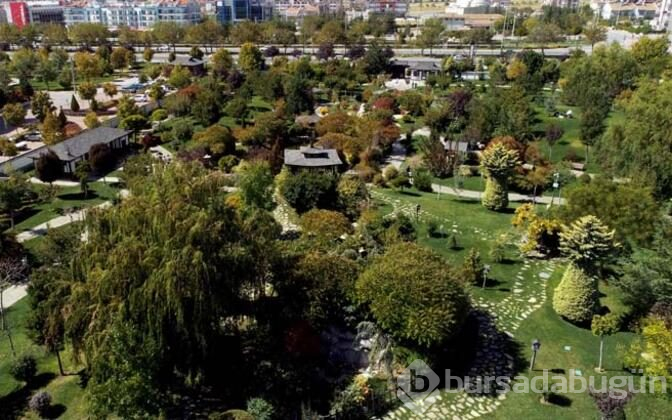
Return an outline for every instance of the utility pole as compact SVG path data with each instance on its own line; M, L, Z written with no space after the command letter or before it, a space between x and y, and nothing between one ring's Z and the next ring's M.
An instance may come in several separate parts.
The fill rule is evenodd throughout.
M504 25L502 29L502 37L500 45L500 58L503 54L503 48L506 30L507 25L508 21L508 12L509 8L507 7L505 11L505 16Z

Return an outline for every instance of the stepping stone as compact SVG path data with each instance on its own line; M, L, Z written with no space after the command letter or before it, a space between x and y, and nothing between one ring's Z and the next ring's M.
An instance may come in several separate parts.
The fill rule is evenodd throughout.
M550 274L546 272L541 272L540 274L539 272L539 277L543 279L548 279L550 278Z
M533 297L532 297L527 301L530 303L536 303L537 301L537 299Z
M517 293L516 294L524 292L523 291L523 289L516 288L518 289L513 289L513 293Z

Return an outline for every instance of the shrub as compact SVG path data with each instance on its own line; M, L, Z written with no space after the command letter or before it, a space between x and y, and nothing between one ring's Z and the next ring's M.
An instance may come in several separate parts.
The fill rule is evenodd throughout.
M70 104L70 108L73 112L77 112L80 110L80 106L75 96L73 95L72 95Z
M369 198L369 194L365 184L359 177L350 175L344 175L339 182L337 186L338 199L339 207L344 214L352 220L356 219Z
M235 167L240 163L240 159L233 155L227 155L220 158L218 162L218 168L226 173L230 173L233 169Z
M561 281L555 290L553 298L553 308L559 315L573 323L587 323L591 321L594 314L597 312L599 305L597 284L595 279L590 277L582 270L573 264L570 264L566 270Z
M447 239L448 245L451 250L455 250L459 249L458 241L457 236L455 233L451 233Z
M426 192L432 192L432 179L431 175L428 170L422 169L417 169L413 175L413 184L418 190Z
M396 178L399 174L399 172L395 166L389 165L383 171L383 177L385 181L390 182L392 179Z
M150 119L152 121L160 121L165 120L168 116L168 112L164 109L157 109L152 112Z
M495 211L501 211L507 208L509 202L507 189L501 182L489 177L486 180L485 190L482 197L482 205L488 209Z
M464 261L461 269L463 281L467 284L474 284L479 283L482 279L484 267L482 263L480 254L475 248L471 248Z
M431 219L428 223L427 228L428 236L434 238L441 237L442 235L438 221Z
M474 176L474 172L473 168L469 165L460 165L457 171L457 175L461 177L469 177Z
M313 208L330 208L336 201L336 187L335 178L332 174L309 171L300 171L295 174L289 174L280 187L281 194L287 199L288 203L300 213L303 213Z
M380 327L398 339L409 340L421 346L429 348L440 345L460 331L469 310L469 300L457 273L441 256L430 250L414 243L403 242L390 246L383 256L376 258L356 282L356 296L359 301L366 304Z
M395 177L389 181L389 184L394 188L399 190L403 190L405 188L410 187L410 181L409 179L406 175L400 174Z
M49 393L44 391L40 391L32 396L29 402L29 409L35 412L41 417L47 417L49 410L51 406L52 399Z
M302 215L300 223L304 232L326 240L332 240L337 238L344 234L349 233L352 229L350 222L343 214L335 211L316 209L312 209Z
M33 356L29 355L23 355L14 361L10 367L10 373L17 381L21 381L29 383L33 380L37 371L37 367L36 360Z
M247 401L247 412L254 417L255 420L269 420L273 418L274 409L272 405L265 400L261 398L253 398Z
M506 243L504 238L501 237L493 242L489 252L489 256L494 262L499 263L503 262L506 258Z
M372 181L373 184L379 187L381 187L385 186L385 181L383 175L379 173L378 173L374 175Z

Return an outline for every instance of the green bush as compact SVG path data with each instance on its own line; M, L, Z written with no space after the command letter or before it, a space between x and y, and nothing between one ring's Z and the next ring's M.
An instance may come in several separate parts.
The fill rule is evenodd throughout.
M590 277L582 270L573 264L570 264L566 270L561 281L554 292L553 301L553 308L559 315L573 323L587 323L591 321L593 316L599 308L599 298L596 279Z
M31 355L22 355L12 363L10 367L10 374L18 381L22 381L28 383L32 381L36 374L37 370L37 366L36 359Z
M389 165L383 171L383 177L385 181L389 182L395 178L399 175L399 172L395 166Z
M480 254L475 248L471 248L464 261L461 270L461 276L463 280L466 284L477 284L481 282L483 274L484 267L481 258Z
M255 420L269 420L273 418L274 409L272 405L265 400L261 398L253 398L247 401L247 412L254 417Z
M418 190L426 192L432 192L432 177L428 170L422 169L417 169L413 175L413 184Z
M440 237L442 234L438 221L432 219L427 223L427 228L428 236L433 238Z
M233 169L235 167L240 163L240 159L233 155L227 155L220 158L218 162L218 168L226 173L230 173Z
M430 250L414 243L403 242L391 246L381 257L375 258L373 262L356 282L356 291L357 299L366 305L380 327L398 339L411 341L423 347L433 347L441 344L459 332L469 311L469 300L468 295L459 280L459 274L441 256Z
M164 109L159 108L159 109L154 110L151 115L150 120L156 122L164 120L168 117L168 112Z
M451 250L455 250L459 249L459 245L458 243L457 236L455 233L451 233L448 238L447 240L448 246Z
M331 208L336 202L336 179L334 175L327 173L323 173L311 171L300 171L295 174L289 174L280 186L280 192L292 207L296 209L298 213L303 213L313 208Z
M509 202L507 188L503 185L501 181L488 176L486 180L485 190L482 197L482 202L483 206L490 210L497 211L505 210L508 206Z

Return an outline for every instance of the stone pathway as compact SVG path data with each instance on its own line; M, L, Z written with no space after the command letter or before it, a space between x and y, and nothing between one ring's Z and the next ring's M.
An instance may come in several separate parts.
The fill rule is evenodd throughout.
M496 376L512 377L515 373L513 356L507 353L508 344L513 338L522 321L543 305L546 299L546 283L556 268L556 261L534 260L526 259L516 274L510 295L496 303L477 296L472 297L474 309L472 313L479 325L478 350L473 364L470 368L467 375L471 377ZM469 420L484 416L496 410L507 395L482 395L460 391L454 396L444 392L439 395L436 402L421 414L415 414L403 406L387 414L385 419L438 419ZM467 229L485 241L490 240L485 232L477 227L459 226L458 221L439 217L421 209L419 217L424 220L434 219L451 231L462 235ZM415 219L415 205L410 202L394 199L373 190L372 197L391 205L394 213L403 213Z
M273 211L273 216L277 222L281 225L283 233L292 232L297 232L301 230L300 226L297 224L298 216L295 211L284 199L279 192L276 191L275 198L277 205Z

